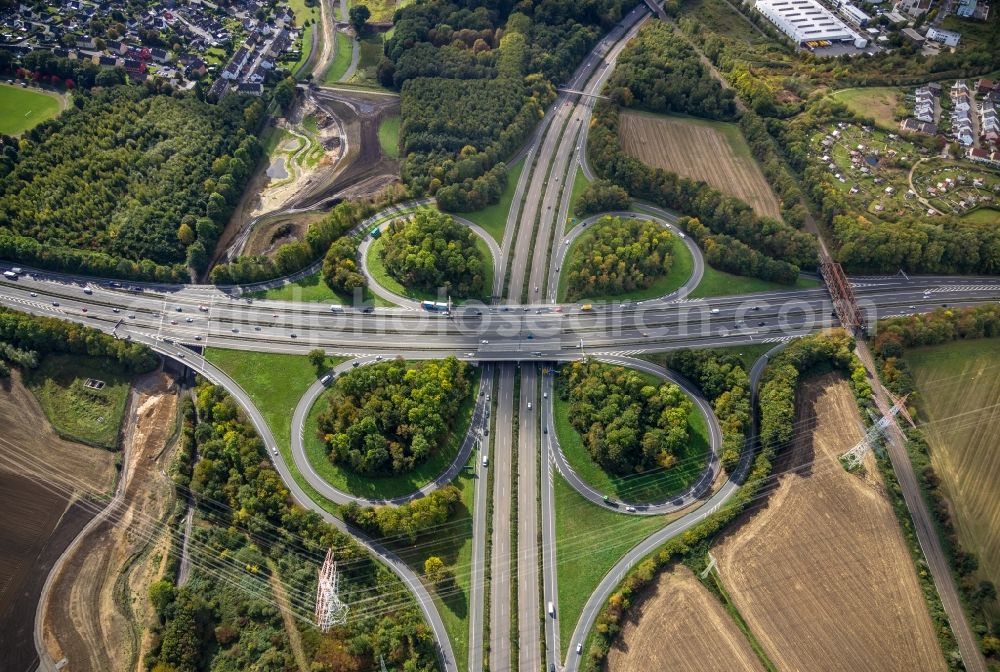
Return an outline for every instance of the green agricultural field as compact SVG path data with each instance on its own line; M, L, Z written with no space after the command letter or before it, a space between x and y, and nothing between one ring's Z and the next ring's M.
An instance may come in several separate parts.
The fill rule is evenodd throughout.
M570 640L585 603L600 581L623 555L643 539L670 522L667 516L637 516L625 515L596 505L579 495L558 473L553 473L553 480L556 520L556 556L558 587L560 638L563 658L574 643Z
M846 105L851 112L862 118L873 119L878 126L894 131L898 129L900 116L906 116L908 111L903 104L903 95L900 89L893 87L868 87L845 89L831 94L831 98Z
M930 449L931 462L951 503L958 537L964 548L978 556L980 577L1000 586L1000 499L997 495L997 485L1000 481L1000 454L996 439L1000 430L1000 338L950 342L945 345L908 350L904 356L911 368L919 395L917 422L924 430Z
M398 295L415 300L438 300L437 294L433 292L407 289L388 273L379 255L385 237L379 237L369 246L367 254L367 262L369 271L376 282L386 289ZM487 269L484 274L484 297L451 297L456 304L460 304L471 298L488 302L493 282L494 269L492 256L488 246L478 235L474 235L475 243L483 258Z
M502 243L503 236L509 210L517 187L517 183L524 168L524 158L508 167L507 185L502 193L499 202L473 213L463 213L463 217L479 225L489 232L498 243Z
M702 280L688 298L708 298L717 296L738 295L759 292L815 288L821 285L820 281L815 279L799 277L793 285L787 285L745 276L739 276L714 269L706 264Z
M679 288L690 278L693 271L693 258L687 247L680 238L674 236L672 253L674 260L669 273L659 277L647 288L621 294L580 298L577 303L593 303L623 301L639 301L661 297ZM571 261L583 242L591 237L596 229L592 228L578 237L571 245L561 269L557 294L559 302L564 302L567 293L569 269Z
M327 408L329 391L317 398L305 422L304 446L307 458L317 474L336 488L358 496L370 498L390 498L409 494L431 481L447 469L458 452L467 432L475 403L475 392L478 388L480 371L473 368L470 378L472 392L462 405L452 430L443 447L437 451L425 462L406 474L390 476L376 476L355 473L331 462L328 457L325 443L318 434L318 420L321 413Z
M18 135L32 128L42 122L58 115L60 111L60 102L58 94L23 88L17 85L0 84L0 134L9 135Z
M697 408L692 409L688 417L691 441L684 453L677 456L677 466L668 470L656 469L641 475L617 476L608 473L590 457L580 434L571 424L569 418L570 402L555 393L553 401L555 426L559 442L566 459L580 478L597 490L616 500L634 503L647 503L660 502L686 489L696 482L705 466L709 450L709 434L705 420ZM647 374L643 374L653 386L660 384L660 379Z
M399 158L399 135L401 119L399 115L392 115L382 120L379 125L378 130L378 135L381 148L384 154L392 158Z
M130 378L125 369L112 360L78 355L49 354L43 358L38 368L27 372L25 382L35 395L50 423L61 437L101 448L116 449L130 385ZM93 389L84 385L88 379L104 381L102 389Z

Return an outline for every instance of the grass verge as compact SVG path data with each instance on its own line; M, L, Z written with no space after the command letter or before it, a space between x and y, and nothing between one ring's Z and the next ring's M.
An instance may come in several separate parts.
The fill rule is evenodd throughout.
M571 636L586 602L601 580L622 556L643 539L668 522L663 517L627 516L595 505L579 494L556 472L553 476L554 497L556 504L556 558L558 578L559 619L561 650L563 659L571 646L575 648L576 642L571 642Z
M759 292L795 289L808 289L821 286L819 280L800 277L791 286L750 277L736 275L717 270L705 264L703 279L688 298L705 298L719 296L747 294Z

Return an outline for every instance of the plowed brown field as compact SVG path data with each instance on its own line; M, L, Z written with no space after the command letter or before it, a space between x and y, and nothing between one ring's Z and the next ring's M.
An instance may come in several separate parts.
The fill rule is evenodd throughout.
M0 382L0 535L0 635L0 670L35 670L37 659L33 638L33 629L37 599L50 569L66 547L94 514L94 505L82 505L73 493L78 488L110 492L114 479L114 456L111 452L60 439L51 428L33 394L23 386L20 373L14 370L9 380ZM42 475L46 464L57 464L73 478L53 479Z
M844 471L837 458L861 438L860 421L850 389L844 379L829 373L804 382L797 396L796 433L792 448L775 464L781 479L765 505L750 514L722 540L714 551L724 586L778 670L838 672L919 670L923 672L946 669L911 560L881 481L872 466L864 479Z
M780 218L779 203L759 167L740 137L743 151L736 152L724 133L705 122L685 119L634 113L626 111L620 117L620 139L625 152L650 166L662 168L683 176L703 181L723 192L738 198L751 205L759 215Z
M680 566L671 571L662 573L654 587L632 611L633 615L626 623L615 647L609 652L606 669L610 672L681 670L688 672L716 672L721 669L730 672L755 672L764 670L746 638L726 612L723 606L697 579L686 567Z

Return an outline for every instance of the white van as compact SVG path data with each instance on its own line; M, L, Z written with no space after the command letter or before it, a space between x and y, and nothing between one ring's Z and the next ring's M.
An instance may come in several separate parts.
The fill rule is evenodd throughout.
M488 457L487 455L483 455L482 460L482 465L484 468L488 467Z
M548 603L548 613L550 617L554 618L555 616L554 604L551 600Z
M339 304L334 304L330 306L331 313L332 312L336 313L343 312L343 306Z
M18 274L12 271L8 270L3 273L3 275L7 278L12 280L16 280L18 278Z

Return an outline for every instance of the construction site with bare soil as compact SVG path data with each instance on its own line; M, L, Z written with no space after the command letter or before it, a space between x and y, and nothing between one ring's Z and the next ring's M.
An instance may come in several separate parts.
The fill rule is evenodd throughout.
M269 154L250 181L217 245L214 261L231 260L240 255L272 253L281 243L302 239L311 219L345 199L378 197L390 186L399 182L399 161L383 153L378 134L379 124L386 117L399 114L399 98L394 95L358 90L313 87L300 92L300 99L286 117L277 119L269 130Z
M122 439L122 477L111 505L100 513L64 555L39 606L44 645L52 662L65 661L65 670L140 670L144 653L149 644L143 632L156 616L148 598L148 587L164 574L172 537L163 526L174 506L174 487L167 473L178 428L179 391L173 379L160 371L137 378L131 391Z
M24 386L20 372L15 370L9 379L0 382L0 447L0 512L0 538L4 539L0 552L0 665L5 670L34 670L37 664L34 630L37 603L47 576L59 557L92 517L106 502L115 484L115 455L109 451L61 439L51 427L34 395ZM100 493L101 497L89 500L89 493Z
M631 672L635 670L683 670L687 672L714 672L724 669L731 672L764 672L764 668L747 639L719 601L686 566L677 566L671 571L662 573L650 589L641 597L625 623L615 645L608 654L606 668L607 672Z
M856 404L847 382L833 372L805 380L797 391L795 439L775 461L777 480L766 498L725 533L712 552L717 561L719 580L771 662L778 670L821 670L832 672L920 670L924 672L947 669L910 554L870 451L860 474L846 472L838 458L865 437Z

